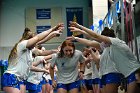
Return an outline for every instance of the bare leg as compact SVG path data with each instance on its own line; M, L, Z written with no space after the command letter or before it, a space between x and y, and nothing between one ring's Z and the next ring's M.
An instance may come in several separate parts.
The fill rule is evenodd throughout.
M127 93L140 93L140 89L137 84L136 81L134 81L128 84L127 85Z
M81 91L81 93L88 93L88 91L85 85L80 87Z
M118 86L120 85L116 84L106 84L105 89L106 93L118 93Z
M73 88L75 89L72 89L68 92L71 93L79 93L78 88Z
M57 93L67 93L67 90L63 89L64 88L59 88L57 91ZM78 92L77 91L77 93L78 93Z
M106 93L105 87L104 84L102 88L100 88L101 92L102 93Z
M100 90L100 86L97 84L95 84L95 93L100 93L101 91Z
M46 84L43 84L42 87L42 93L46 93Z
M46 85L46 93L53 93L53 91L52 84L51 86L48 82Z
M26 93L26 86L22 84L20 86L20 93Z
M4 87L3 90L7 93L20 93L20 90L18 88L8 87Z

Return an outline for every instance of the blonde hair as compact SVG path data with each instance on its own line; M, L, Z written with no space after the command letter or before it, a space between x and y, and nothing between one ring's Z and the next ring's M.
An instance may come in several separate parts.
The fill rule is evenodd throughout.
M31 38L34 36L34 32L30 31L30 29L29 28L25 28L24 32L21 39L20 38L19 42L16 43L12 49L10 53L8 59L9 64L11 60L15 58L17 58L17 46L21 41L30 39Z

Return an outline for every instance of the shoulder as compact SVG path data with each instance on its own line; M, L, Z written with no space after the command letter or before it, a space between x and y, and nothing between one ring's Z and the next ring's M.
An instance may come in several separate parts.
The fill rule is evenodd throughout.
M54 53L53 55L52 53L52 58L57 58L58 57L58 53Z
M24 40L20 42L19 42L17 46L18 51L19 50L23 50L28 49L26 47L28 40Z
M120 38L115 38L109 37L110 41L111 39L111 44L118 44L116 45L121 44L125 44L125 42L124 41L119 39Z
M36 55L35 60L40 60L44 59L44 56L37 56Z
M19 42L18 46L25 45L27 44L28 40L24 40L20 42Z
M75 54L81 54L83 53L79 50L75 50Z

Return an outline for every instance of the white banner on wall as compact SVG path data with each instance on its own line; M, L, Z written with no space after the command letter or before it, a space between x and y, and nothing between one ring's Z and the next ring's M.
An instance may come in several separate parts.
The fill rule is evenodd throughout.
M26 14L25 12L26 16L25 23L26 27L30 28L31 30L36 32L39 33L40 33L56 25L61 22L63 22L62 9L61 7L54 7L50 8L27 8L26 10ZM65 36L65 34L63 34L59 37L56 37L46 42L47 43L52 43L50 44L55 43L59 43L63 41ZM65 30L64 32L66 32Z

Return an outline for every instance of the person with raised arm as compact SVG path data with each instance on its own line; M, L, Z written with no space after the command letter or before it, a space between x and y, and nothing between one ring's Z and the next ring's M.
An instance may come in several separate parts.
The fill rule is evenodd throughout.
M102 75L102 83L104 86L104 92L107 93L118 93L118 87L122 78L122 75L120 74L123 74L127 80L127 93L138 93L140 90L136 82L135 72L140 68L140 64L137 60L135 56L125 42L121 40L115 36L114 30L110 29L107 27L105 27L101 34L99 34L75 22L70 22L70 26L69 29L73 32L79 32L83 31L87 34L88 34L94 38L96 38L97 41L93 41L77 37L71 36L73 37L68 37L67 39L75 40L85 45L94 47L99 50L103 52L100 58L100 72Z
M35 46L36 44L47 37L46 41L56 36L57 36L58 32L61 32L65 26L61 23L57 25L39 34L35 35L34 36L34 32L32 32L29 28L25 28L24 32L21 38L15 45L12 49L9 55L8 61L9 63L7 70L5 71L2 77L2 84L3 90L7 93L20 93L21 91L20 92L20 87L19 82L22 81L26 80L28 76L28 74L30 70L31 63L33 60L32 55L32 51L31 51ZM51 33L53 35L50 35ZM48 37L49 34L50 36Z
M62 44L60 48L60 51L56 54L53 55L51 60L50 61L51 65L50 66L50 73L52 81L52 86L57 89L57 93L78 93L80 85L80 79L83 79L84 70L85 66L84 68L84 63L85 59L81 51L75 49L75 47L74 43L70 40L65 40ZM54 67L56 66L58 70L57 71L57 83L56 80L54 80ZM79 68L79 63L80 65L80 71L78 70Z

